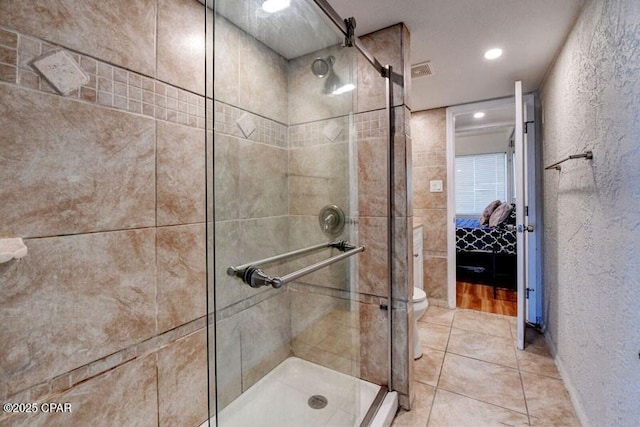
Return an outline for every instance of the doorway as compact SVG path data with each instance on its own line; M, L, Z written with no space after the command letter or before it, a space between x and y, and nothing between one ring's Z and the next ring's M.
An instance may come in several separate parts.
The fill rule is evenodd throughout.
M517 191L516 126L514 97L504 98L447 108L447 174L449 178L447 226L448 258L448 305L514 316L518 315L518 254L516 214L517 193L521 193L524 201L523 207L529 224L533 224L539 216L536 201L536 189L537 171L534 116L534 94L524 96L525 123L530 118L525 130L523 164L524 190ZM520 256L527 254L521 273L525 278L524 298L530 298L531 292L542 294L539 284L539 265L537 253L537 236L529 235L525 244L527 248ZM522 314L531 323L536 323L541 318L540 305L528 300Z

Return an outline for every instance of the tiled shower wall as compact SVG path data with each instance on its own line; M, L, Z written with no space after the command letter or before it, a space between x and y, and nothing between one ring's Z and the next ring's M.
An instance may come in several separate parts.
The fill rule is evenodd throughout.
M3 184L0 190L1 237L24 237L30 252L25 259L0 265L0 342L0 392L3 401L24 402L43 400L72 403L72 414L0 416L0 425L90 425L196 425L207 418L205 307L205 134L203 5L193 0L151 0L107 2L91 1L79 2L2 1L0 5L0 174ZM30 61L53 48L66 50L90 77L89 83L63 98L33 71Z

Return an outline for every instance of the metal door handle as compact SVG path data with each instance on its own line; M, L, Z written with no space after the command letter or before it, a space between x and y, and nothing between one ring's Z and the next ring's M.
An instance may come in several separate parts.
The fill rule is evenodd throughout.
M535 229L534 225L529 225L525 226L524 224L518 224L516 227L517 232L519 233L523 233L524 231L531 232L535 231Z

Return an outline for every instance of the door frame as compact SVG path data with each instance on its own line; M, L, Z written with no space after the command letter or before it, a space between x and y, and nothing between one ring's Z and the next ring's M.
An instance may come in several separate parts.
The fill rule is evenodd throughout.
M515 96L506 97L449 107L446 110L446 148L447 170L447 306L452 309L456 307L456 283L455 216L455 123L454 119L456 115L473 112L482 109L488 109L510 105L515 106ZM542 296L541 269L541 257L539 251L542 231L541 227L540 196L540 187L539 176L536 172L539 168L540 156L536 155L527 158L534 167L528 168L527 185L528 194L534 198L536 207L535 212L530 212L530 223L536 222L537 248L528 258L528 271L539 273L533 275L536 285L538 296ZM525 107L533 107L535 98L533 93L523 95ZM537 150L527 150L527 155L534 154ZM528 320L530 313L524 313ZM533 109L526 108L530 114ZM540 306L540 317L543 317ZM534 142L533 146L540 146ZM535 216L535 220L531 219Z

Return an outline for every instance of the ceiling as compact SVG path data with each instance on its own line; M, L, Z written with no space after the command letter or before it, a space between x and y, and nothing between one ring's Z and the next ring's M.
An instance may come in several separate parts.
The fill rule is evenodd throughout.
M342 17L354 16L357 22L356 35L363 35L403 21L411 32L411 63L416 64L431 60L432 75L412 80L411 107L413 111L449 106L514 95L514 81L521 79L525 93L538 89L547 70L575 21L583 0L332 0L328 1ZM496 61L484 60L483 53L491 47L501 47L505 53Z

